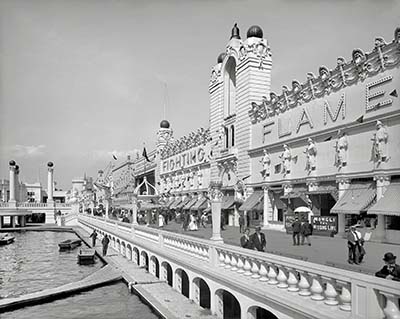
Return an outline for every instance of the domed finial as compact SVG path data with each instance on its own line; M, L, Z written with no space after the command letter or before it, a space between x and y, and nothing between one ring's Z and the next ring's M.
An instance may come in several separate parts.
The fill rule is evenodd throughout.
M233 38L237 39L241 39L240 36L240 31L238 27L237 28L237 23L235 23L233 29L232 27L231 38L229 39L233 39Z
M224 58L226 57L226 53L224 52L222 53L218 56L217 61L218 64L223 62Z
M54 166L53 162L48 162L47 165L49 168L53 167Z
M10 166L15 166L16 164L17 163L13 160L12 159L9 163Z
M162 128L169 129L170 127L170 123L166 120L162 120L160 124L160 128Z
M247 38L254 37L259 38L263 38L263 33L262 29L258 26L256 25L254 25L250 27L247 32Z

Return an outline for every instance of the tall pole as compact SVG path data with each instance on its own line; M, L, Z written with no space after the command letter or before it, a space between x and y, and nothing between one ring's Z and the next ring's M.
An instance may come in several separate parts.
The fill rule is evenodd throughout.
M12 159L9 163L9 170L10 168L9 175L9 180L10 178L9 187L10 196L9 201L11 203L16 203L15 192L15 180L16 162L13 160Z
M53 175L54 167L53 169L54 164L52 162L48 162L47 167L48 165L48 185L47 190L48 196L47 201L48 203L52 203L54 202L53 197Z

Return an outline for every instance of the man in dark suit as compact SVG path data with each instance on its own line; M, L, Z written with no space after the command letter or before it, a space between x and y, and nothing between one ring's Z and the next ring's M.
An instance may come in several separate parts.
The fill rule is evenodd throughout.
M254 247L252 241L252 239L249 234L250 234L250 229L248 228L246 228L244 232L244 234L240 239L240 241L241 247L254 250Z
M396 256L392 255L394 254L390 252L386 253L385 254L383 260L385 261L386 265L379 271L374 274L378 277L389 279L391 279L395 281L400 281L400 266L396 264Z
M300 245L300 238L301 226L301 222L300 222L298 217L295 217L295 221L292 224L292 228L293 232L292 236L293 240L293 245Z
M258 251L264 251L266 247L266 239L264 234L262 233L261 232L261 227L259 226L257 226L255 230L255 233L251 236L253 245Z

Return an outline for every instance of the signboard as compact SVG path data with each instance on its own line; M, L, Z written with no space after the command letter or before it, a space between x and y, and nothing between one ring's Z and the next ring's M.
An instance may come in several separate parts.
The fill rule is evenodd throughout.
M337 216L312 216L311 220L314 228L313 235L326 236L328 236L333 237L338 231L338 227Z
M209 144L204 146L199 146L183 152L161 161L161 174L163 174L183 169L192 167L201 164L201 163L209 161L210 149Z

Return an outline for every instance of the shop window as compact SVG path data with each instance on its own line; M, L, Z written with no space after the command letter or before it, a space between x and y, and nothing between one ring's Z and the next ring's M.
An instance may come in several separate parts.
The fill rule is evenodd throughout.
M387 228L387 229L396 230L400 230L400 216L386 216Z

